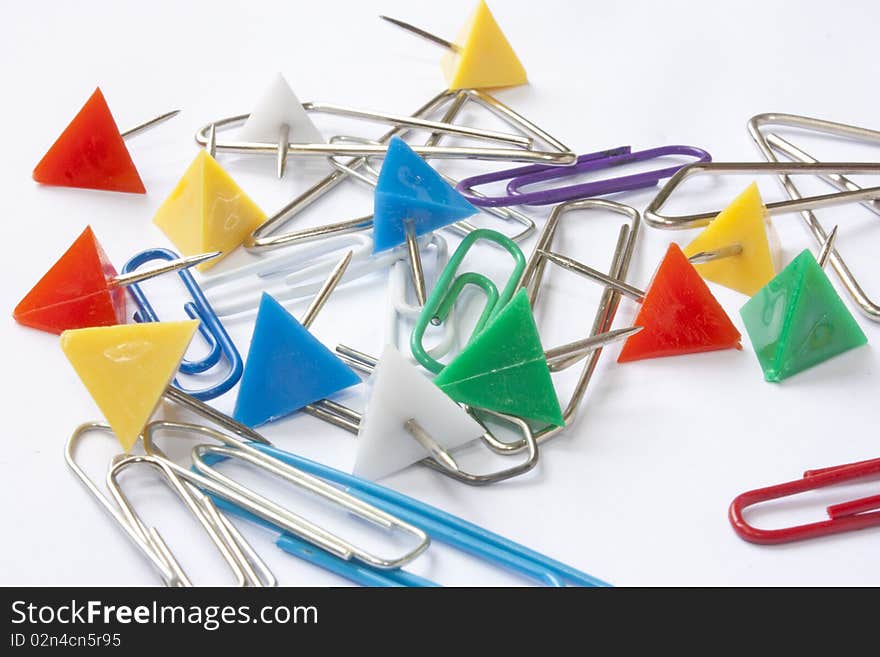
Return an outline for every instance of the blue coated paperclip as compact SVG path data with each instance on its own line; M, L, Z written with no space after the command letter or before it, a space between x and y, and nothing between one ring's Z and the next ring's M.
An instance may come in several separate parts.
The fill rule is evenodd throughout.
M703 149L682 145L671 145L634 152L629 145L579 156L573 166L530 165L473 176L462 180L456 187L473 205L485 207L498 207L514 205L546 205L655 186L662 179L670 177L686 164L681 164L645 172L597 181L581 183L531 192L520 192L523 187L541 182L563 178L623 165L673 155L694 156L697 162L711 162L711 155ZM474 188L480 185L508 180L507 195L491 196L474 193Z
M228 362L228 374L217 384L201 390L187 390L175 379L174 384L177 388L202 401L213 399L223 394L233 387L241 377L243 369L241 356L192 274L186 269L182 269L177 272L193 300L184 304L185 313L192 319L200 320L199 330L209 348L208 354L198 360L192 361L184 359L179 369L184 374L195 375L205 372L219 363L222 357ZM139 284L129 284L128 289L138 308L134 315L135 322L154 322L161 321ZM156 248L144 251L133 256L123 267L122 273L129 273L146 263L155 260L173 260L180 257L169 249Z
M268 445L251 444L257 449L285 463L331 483L344 487L348 493L425 531L431 538L479 558L551 587L575 586L590 587L609 587L607 583L449 513L378 484ZM275 543L283 550L364 586L438 586L434 582L400 569L384 570L344 560L288 534L283 534ZM212 496L217 506L267 526L272 525L224 500Z

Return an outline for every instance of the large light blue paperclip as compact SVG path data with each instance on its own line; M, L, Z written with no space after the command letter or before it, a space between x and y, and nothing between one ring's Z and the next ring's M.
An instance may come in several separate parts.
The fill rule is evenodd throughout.
M283 462L324 480L344 487L347 492L425 531L431 538L468 553L480 559L515 572L546 586L559 587L565 586L608 587L607 583L458 517L386 487L271 446L252 444L255 448ZM364 586L436 586L434 582L403 570L381 570L343 560L285 533L275 542L281 549ZM217 506L267 526L271 525L226 501L214 497Z
M243 369L241 356L192 274L186 269L182 269L177 272L192 299L184 304L185 313L192 319L200 320L199 331L208 345L209 351L204 357L195 361L184 359L179 369L183 374L195 375L205 372L219 363L222 357L228 362L228 371L224 379L212 386L199 390L185 389L175 378L174 385L191 396L203 401L213 399L223 394L233 387L241 377ZM129 284L128 289L138 308L134 315L135 322L154 322L161 321L139 284ZM155 260L176 260L179 256L171 250L159 248L142 251L134 256L123 266L122 273L129 273L146 263Z

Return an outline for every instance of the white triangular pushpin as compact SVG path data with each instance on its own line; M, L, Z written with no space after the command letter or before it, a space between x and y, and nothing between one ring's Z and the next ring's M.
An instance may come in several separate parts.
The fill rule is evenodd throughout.
M301 103L285 79L281 74L277 74L256 104L249 117L239 131L238 138L243 141L252 141L274 143L278 141L280 128L286 124L289 129L288 141L295 143L322 143L324 139L303 108Z
M450 450L479 438L485 432L484 428L422 374L391 345L387 345L370 379L371 391L369 402L360 424L354 474L368 479L377 480L405 468L430 455L429 451L406 429L407 420L414 419L443 449Z

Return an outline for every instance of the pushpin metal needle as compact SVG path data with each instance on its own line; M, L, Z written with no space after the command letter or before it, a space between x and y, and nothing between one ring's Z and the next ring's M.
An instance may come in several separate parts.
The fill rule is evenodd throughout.
M120 134L123 139L134 136L171 118L177 115L182 110L173 110L130 128Z
M716 249L703 251L691 255L687 260L692 264L703 264L724 258L741 255L743 250L741 244L732 244L727 246Z
M212 123L209 129L207 142L205 148L211 157L215 157L216 153L216 125Z
M417 300L420 307L425 305L427 296L422 264L413 220L406 220L404 224L406 243L410 267Z
M617 329L585 338L545 351L545 358L552 367L554 361L562 360L574 355L585 356L591 352L613 343L624 340L644 329L641 325L622 329Z
M115 276L108 280L108 284L113 287L124 286L140 282L159 275L191 267L213 259L221 255L222 251L214 251L163 262L154 267L149 268Z
M393 18L381 15L380 18L429 41L457 53L462 49L459 46L453 43L406 22Z
M164 393L166 399L177 403L185 407L192 412L201 416L206 419L247 440L272 445L269 441L252 429L240 423L229 416L217 410L205 403L173 386L169 386Z
M289 148L289 135L290 129L287 123L281 125L279 135L277 161L277 178L283 178L285 169L287 155Z
M460 472L459 466L448 450L441 445L420 425L416 419L410 418L404 423L404 427L411 436L424 448L428 451L433 459L445 467L456 472Z
M301 319L301 323L305 328L309 328L337 286L350 263L353 256L353 251L348 251L332 270L323 284L318 291Z
M644 301L645 293L641 290L624 282L603 273L579 262L571 258L550 251L540 250L537 252L543 257L566 269L600 282L614 289L624 295L640 303Z

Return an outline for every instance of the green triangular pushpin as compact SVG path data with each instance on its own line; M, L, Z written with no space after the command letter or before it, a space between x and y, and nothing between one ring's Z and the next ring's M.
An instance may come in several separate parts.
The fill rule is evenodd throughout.
M867 338L836 292L822 269L809 250L805 250L742 307L740 312L767 381L778 382L850 349L866 344Z
M564 426L562 413L526 293L524 289L519 291L496 317L435 379L435 384L454 400L465 404L556 426Z

